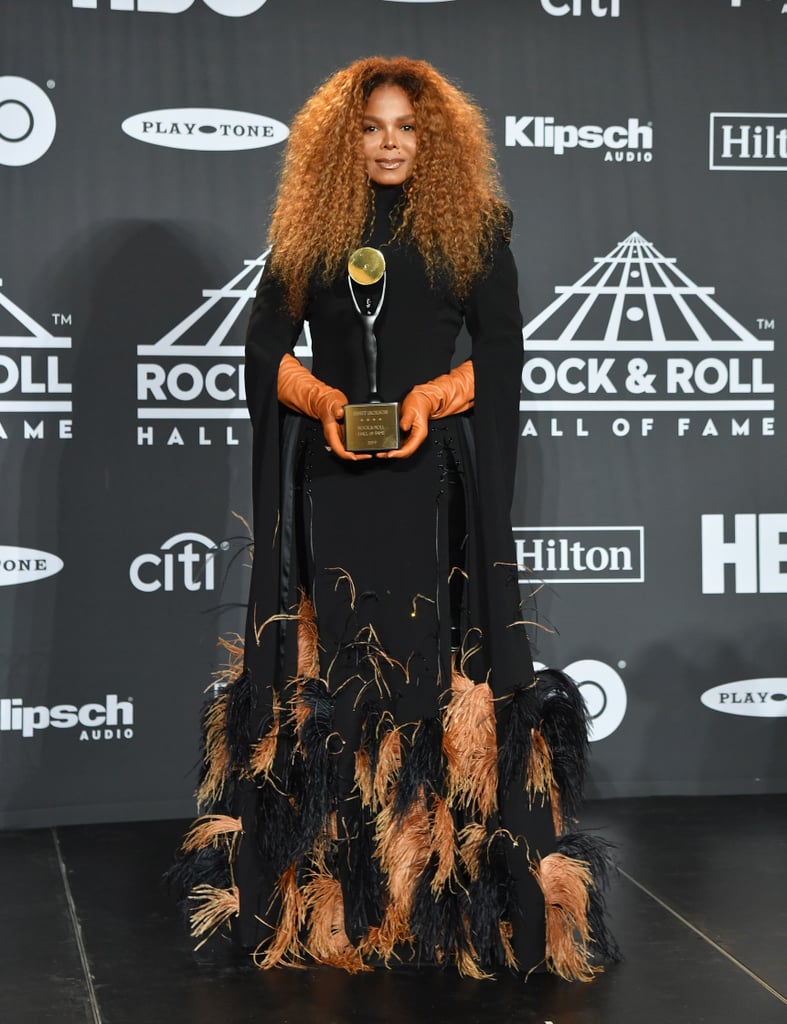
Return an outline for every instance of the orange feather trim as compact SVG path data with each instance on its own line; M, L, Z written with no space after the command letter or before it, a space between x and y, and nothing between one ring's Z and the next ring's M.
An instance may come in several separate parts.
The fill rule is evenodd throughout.
M297 615L297 676L304 678L316 678L319 674L319 653L318 634L313 603L305 593L301 592Z
M456 847L454 833L454 822L450 809L445 801L434 795L432 804L431 821L431 832L432 850L437 856L437 869L431 884L432 893L437 896L442 888L451 880L456 877Z
M194 887L187 899L201 903L190 916L191 937L202 939L195 948L199 948L228 920L239 913L239 904L240 900L238 888L233 886L228 889L223 889L204 884Z
M301 966L302 950L299 935L305 921L306 914L303 895L297 884L296 867L293 863L281 876L276 888L281 901L279 919L273 937L254 951L254 959L257 966L263 970L277 966Z
M487 683L475 683L456 668L452 675L452 698L445 710L443 718L443 748L447 762L448 802L450 806L458 806L465 810L478 810L483 817L489 817L497 809L497 787L498 779L496 731L492 692Z
M485 855L485 848L489 839L485 825L475 822L471 822L458 833L459 849L459 855L472 883L477 880L480 868L481 857Z
M270 782L276 753L280 725L281 709L279 703L274 703L273 710L273 724L268 734L251 746L250 767L250 774L252 778L260 777L260 781Z
M553 773L551 752L543 735L539 730L531 729L531 745L527 771L527 790L531 801L536 793L549 797L555 834L561 834L563 825L559 789Z
M304 889L303 898L308 920L308 935L305 950L318 962L342 969L352 974L373 969L364 964L360 951L352 945L345 931L343 895L340 882L328 874L315 874Z
M216 847L222 839L227 839L230 835L233 839L242 832L242 819L223 815L211 815L203 816L195 821L184 839L182 846L183 852L190 852L206 848L210 846Z
M206 712L204 721L205 735L205 763L207 770L204 778L196 793L196 797L199 809L212 804L222 798L227 773L229 769L229 754L226 744L226 724L229 695L225 692L215 699Z
M604 970L601 966L591 964L588 946L591 936L588 918L589 890L594 885L588 864L553 852L531 867L531 871L544 894L546 915L546 961L549 969L567 980L592 981L595 975Z

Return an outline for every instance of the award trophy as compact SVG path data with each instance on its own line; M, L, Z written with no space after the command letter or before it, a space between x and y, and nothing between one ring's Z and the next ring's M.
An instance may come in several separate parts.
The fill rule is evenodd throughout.
M393 450L399 448L399 404L383 402L378 392L377 381L378 344L374 332L374 325L383 303L386 285L384 256L378 249L363 247L352 252L348 262L348 284L353 303L363 324L363 348L368 378L369 389L367 402L347 404L344 409L345 447L349 452L363 453ZM360 305L353 284L361 285L366 294L361 294ZM382 280L381 288L372 290Z

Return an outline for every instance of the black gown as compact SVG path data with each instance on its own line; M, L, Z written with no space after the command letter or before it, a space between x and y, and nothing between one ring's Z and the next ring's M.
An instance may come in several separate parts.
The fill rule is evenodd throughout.
M588 736L583 705L575 685L559 672L534 673L520 601L509 516L516 460L522 346L516 270L506 237L496 244L490 266L462 302L439 280L431 281L415 247L390 240L403 197L402 188L374 187L376 210L365 242L384 251L388 290L375 329L379 345L379 389L385 401L401 401L413 386L448 372L463 322L471 335L476 404L470 413L430 421L429 437L409 459L349 463L327 452L319 423L287 411L276 399L277 366L302 329L286 312L281 285L266 268L252 311L247 340L247 393L253 428L254 561L245 642L225 641L231 656L224 685L204 712L204 765L198 796L203 815L186 838L179 870L192 912L192 933L202 939L230 921L234 940L262 967L318 961L354 971L402 960L455 966L478 978L504 965L527 972L542 965L567 977L588 980L616 950L602 918L607 859L603 845L583 833L566 833L579 801ZM306 309L313 345L313 374L356 401L365 401L368 388L359 324L343 273L330 286L312 285Z

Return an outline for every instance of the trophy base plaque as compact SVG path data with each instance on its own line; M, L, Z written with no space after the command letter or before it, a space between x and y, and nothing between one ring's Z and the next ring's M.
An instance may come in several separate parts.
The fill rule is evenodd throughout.
M355 453L365 453L394 450L400 448L399 415L399 403L359 403L344 405L344 415L345 449Z

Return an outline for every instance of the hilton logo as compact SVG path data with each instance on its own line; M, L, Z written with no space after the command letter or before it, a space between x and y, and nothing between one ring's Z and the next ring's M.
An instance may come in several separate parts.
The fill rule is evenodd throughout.
M513 530L521 583L527 584L535 581L553 583L593 583L644 582L644 526L587 527L524 528L516 526Z
M709 168L713 170L763 171L787 171L787 113L711 113L710 118L710 135Z

